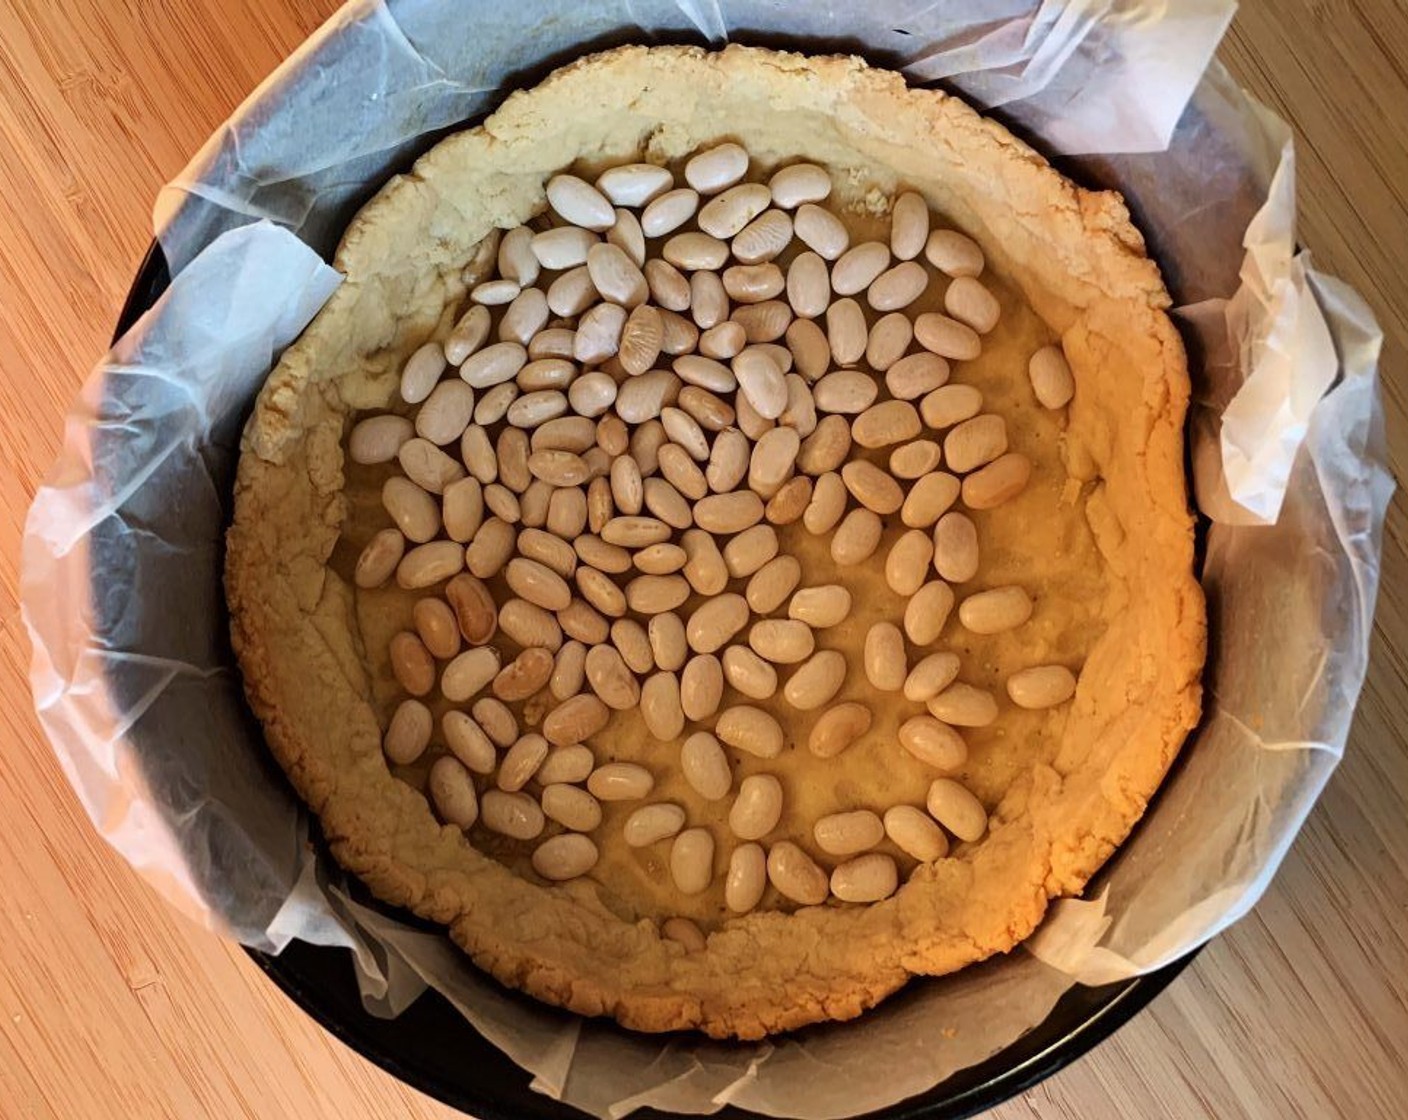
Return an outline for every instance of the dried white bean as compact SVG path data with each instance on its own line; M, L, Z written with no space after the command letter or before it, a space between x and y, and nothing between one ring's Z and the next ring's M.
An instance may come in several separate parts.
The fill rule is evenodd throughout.
M682 745L680 762L682 774L689 785L699 796L708 801L716 801L725 797L731 788L732 776L726 755L716 737L708 731L699 731L689 736Z
M892 546L886 560L885 571L886 582L897 595L907 598L916 593L923 585L929 572L934 550L930 535L921 529L912 529L900 536Z
M677 234L668 239L661 249L661 254L665 260L683 271L691 272L702 270L714 271L722 267L727 262L729 251L728 244L701 232L693 231Z
M933 266L951 277L975 277L981 274L985 266L984 254L975 241L956 231L950 230L936 230L929 235L925 248L925 256Z
M898 737L901 746L917 759L943 772L957 772L966 763L968 755L967 745L960 734L945 722L931 716L915 716L905 721L899 728Z
M960 727L986 727L997 718L998 712L996 701L990 693L969 684L957 682L926 702L927 709L934 718L944 724Z
M519 738L506 752L501 762L497 779L497 787L510 793L522 789L537 772L548 752L548 743L541 735L530 733Z
M852 435L854 442L868 449L881 448L912 439L919 435L922 428L918 412L910 402L901 400L888 400L871 406L857 416L852 425Z
M587 651L585 662L586 678L592 689L608 707L617 710L632 710L640 703L641 693L638 681L628 668L617 650L610 645L598 644Z
M911 488L901 509L901 519L905 525L914 528L927 528L933 525L949 510L960 494L960 484L958 478L944 472L932 472L918 479Z
M552 490L549 499L545 523L549 531L566 540L575 540L584 532L587 520L587 505L585 496L579 486ZM525 499L525 517L527 503Z
M808 531L815 535L822 535L834 529L844 514L848 499L848 492L838 473L828 472L817 478L810 501L803 515L803 522Z
M847 666L845 656L834 650L823 650L817 652L797 669L784 688L784 697L794 707L801 711L812 711L831 701L839 691L845 680Z
M881 621L873 624L867 633L864 646L864 665L867 678L875 689L887 692L901 691L908 672L903 635L893 623Z
M491 327L491 315L486 307L476 304L468 309L455 325L444 344L444 355L448 363L457 367L486 341Z
M463 572L451 579L446 586L445 595L455 613L463 637L470 645L482 645L492 638L497 628L498 611L494 598L485 585L477 577Z
M923 294L928 284L928 276L923 266L915 261L905 261L883 272L867 288L867 301L872 308L881 312L892 312L909 306Z
M1019 494L1024 490L1030 478L1032 467L1030 460L1018 453L1007 453L969 475L963 481L961 490L965 505L974 510L986 510L995 508Z
M876 371L889 371L902 357L913 339L912 323L908 316L896 311L882 316L870 330L865 352L866 362ZM887 375L887 386L891 383Z
M793 356L799 374L810 384L825 374L829 366L831 355L829 343L820 326L808 319L796 319L789 325L785 337L787 346Z
M808 748L811 754L819 758L832 758L845 750L859 738L868 732L873 722L872 712L866 706L857 702L844 702L829 708L814 724L808 740Z
M739 839L747 841L759 840L775 829L780 819L783 805L783 790L777 778L769 774L754 774L743 779L729 813L728 821L730 829Z
M884 827L879 817L869 810L860 809L829 814L818 819L813 827L813 834L818 847L829 855L846 856L869 850L881 842L884 837Z
M481 800L480 811L480 820L487 829L518 840L529 841L540 835L545 825L545 819L541 809L535 799L523 792L507 792L497 789L492 789L485 792Z
M736 143L727 142L695 154L685 164L684 173L686 181L701 194L708 195L718 193L743 179L748 169L748 153Z
M719 323L703 332L698 343L700 354L709 359L730 359L742 350L746 344L746 334L742 325L730 320Z
M768 184L774 204L785 209L793 209L802 204L820 202L830 194L831 188L830 176L824 168L811 163L801 163L782 168L773 174Z
M470 291L470 297L474 302L487 306L501 306L510 303L516 299L522 290L516 282L506 279L484 281L476 286Z
M830 550L833 561L840 566L853 566L869 559L878 547L883 530L883 525L878 515L872 510L863 508L849 511L843 519L833 535Z
M666 611L652 616L647 626L648 650L658 668L673 672L682 669L688 655L688 646L684 624L676 613Z
M532 866L539 875L551 881L566 881L587 874L595 865L599 857L598 849L590 838L580 833L565 833L549 838L537 847L532 856Z
M703 596L714 596L723 591L730 577L723 557L711 535L703 530L686 530L681 539L681 545L688 556L682 572L694 590Z
M831 893L838 899L845 902L869 904L881 901L894 893L898 884L898 872L893 858L883 853L869 853L848 861L836 867L831 874L830 883Z
M814 433L804 440L798 456L798 469L807 474L815 476L835 470L844 463L851 449L850 426L843 416L834 415L821 418Z
M641 207L671 188L673 184L673 176L669 169L645 163L632 163L607 169L596 179L596 188L616 206L631 207Z
M952 318L967 325L981 335L989 333L995 328L1000 317L1000 303L979 280L971 277L959 277L952 281L945 293L944 302L945 309Z
M856 459L845 464L841 471L842 479L850 493L866 508L882 515L888 515L900 510L905 495L897 482L886 472L868 460Z
M375 534L364 548L357 561L354 573L354 582L358 588L368 589L382 586L395 572L405 553L405 539L398 528L387 528Z
M747 347L732 360L731 367L742 394L759 414L768 419L774 419L781 414L787 404L787 388L783 372L771 356L755 347Z
M419 758L428 745L433 728L433 717L428 707L417 699L407 699L402 701L394 711L383 739L383 751L390 762L400 765L409 765Z
M923 197L913 192L905 192L896 199L892 210L890 246L894 256L903 261L912 261L924 250L929 236L929 213L927 204Z
M1073 397L1075 388L1074 377L1063 352L1059 346L1053 345L1038 350L1032 357L1029 364L1029 376L1035 396L1043 407L1053 410L1065 407Z
M971 595L959 605L959 619L970 632L984 635L998 633L1013 629L1025 623L1031 617L1033 610L1032 600L1023 588L1013 585L993 589Z
M682 831L675 838L671 847L670 860L671 876L677 890L686 895L700 894L709 887L713 877L714 841L712 834L707 829L695 827Z
M886 834L893 843L908 855L922 863L933 862L947 855L949 847L947 838L941 829L925 811L910 805L896 805L887 810L883 818Z
M435 808L441 819L460 828L470 828L479 817L479 796L474 790L474 779L470 777L465 765L452 755L443 755L435 760L425 784Z
M671 741L680 735L684 726L684 715L681 704L679 681L675 674L660 670L646 679L641 690L640 710L647 729L655 738L664 741Z
M977 574L979 559L979 551L976 526L966 515L953 511L943 515L936 524L934 531L934 563L936 571L945 580L951 583L965 583Z
M550 309L556 316L567 317L579 315L584 312L598 300L598 294L592 284L588 270L583 264L559 275L547 289L547 301Z
M616 218L615 222L605 235L606 242L622 250L626 255L638 268L644 264L646 257L646 244L645 237L638 218L631 211L618 207L615 212Z
M395 459L402 445L415 435L412 421L406 417L390 414L383 414L362 419L352 428L348 441L348 454L354 463L369 464L388 462Z
M935 471L942 461L942 453L940 445L932 440L920 439L902 445L892 451L889 461L890 473L898 478L908 480L917 480Z
M697 223L700 229L711 236L726 240L738 234L755 218L766 210L771 201L771 193L765 185L753 183L741 183L722 192L701 207L698 214Z
M462 570L465 563L464 549L457 543L452 541L432 541L407 551L399 562L396 571L397 585L408 590L418 590L450 578Z
M920 646L929 645L936 641L952 610L954 598L951 588L939 579L924 585L910 600L906 607L903 620L905 632L911 642Z
M546 816L567 828L579 832L590 832L600 825L603 816L600 804L593 795L575 785L560 783L544 784L541 795L541 805ZM542 767L537 771L541 781Z
M887 245L880 242L871 241L858 244L842 254L833 267L831 280L834 291L840 296L852 296L868 288L890 265L890 251Z
M441 676L441 691L445 698L453 703L461 703L473 697L492 681L500 670L500 656L497 650L490 647L479 647L461 653L447 664Z
M609 718L609 709L594 695L579 693L559 704L548 713L542 725L542 732L549 742L559 747L583 742L605 726ZM598 790L592 789L594 795L602 796Z
M587 782L587 788L600 801L638 800L648 795L653 787L654 779L648 770L636 764L615 762L604 764L593 771Z
M754 624L749 633L748 643L751 649L761 657L775 664L796 664L811 656L815 647L815 641L812 629L806 623L793 619L763 619Z
M979 335L967 324L936 312L918 315L914 323L914 338L926 349L947 359L955 361L966 361L976 359L981 353L982 345Z
M792 597L788 610L789 618L803 622L814 629L825 629L839 624L848 617L852 603L851 593L842 585L825 585L798 590Z
M988 820L986 811L976 797L965 787L953 779L939 778L932 782L927 795L926 806L933 817L960 840L974 842L982 838L987 829Z
M431 341L424 344L411 354L403 369L400 382L400 391L403 400L410 404L416 404L426 399L438 382L446 367L447 362L444 351L439 342Z
M961 665L956 654L946 651L932 654L924 658L912 668L904 684L904 695L907 700L922 703L932 698L951 684L956 677Z
M715 653L745 626L751 613L744 597L727 592L708 599L692 613L688 621L686 631L690 647L697 653Z
M747 705L737 705L727 709L719 716L714 732L723 743L760 758L775 758L780 754L784 745L784 733L776 719L761 709Z
M381 495L382 505L403 535L411 541L422 544L434 540L441 528L440 509L432 496L409 479L397 475L387 479L383 485Z
M588 229L600 231L610 228L615 220L614 209L609 199L594 187L578 177L567 174L559 174L552 177L545 186L549 205L568 223Z
M593 285L603 298L628 309L642 304L649 295L648 285L641 270L624 249L614 244L595 244L588 252L586 266Z
M533 230L526 226L519 226L506 232L500 240L497 252L497 267L501 276L520 285L525 290L536 281L541 267L532 251Z
M805 851L790 841L780 841L772 846L767 855L768 878L774 887L788 899L801 905L819 905L826 901L830 886L828 876Z
M694 323L701 329L708 329L724 321L729 316L729 301L719 276L712 271L697 271L690 276L691 311Z
M794 233L807 247L829 261L836 261L849 247L849 234L840 219L829 211L812 203L805 203L798 208L794 218Z
M508 408L521 392L515 382L510 381L491 387L480 395L473 414L475 425L486 427L498 422L506 415ZM570 346L567 353L570 357Z
M619 619L611 626L611 639L629 668L638 675L643 676L656 667L654 653L646 629L633 619Z
M761 900L767 884L767 858L764 850L758 843L745 843L736 847L731 854L725 883L725 903L732 913L746 913L754 909Z
M697 722L711 718L717 710L722 699L724 680L721 664L718 658L712 655L696 655L686 664L680 678L679 691L679 702L685 719Z
M514 379L527 361L527 352L524 346L517 342L498 342L483 348L467 359L459 368L459 374L462 380L473 388L486 388Z
M580 743L567 746L552 747L538 771L537 778L544 786L569 783L574 784L586 781L595 766L595 760L590 748Z
M686 822L686 811L675 803L663 802L640 807L627 817L622 830L623 839L629 847L640 848L676 836L683 828Z
M847 366L858 362L864 354L868 339L868 330L862 309L854 299L845 298L835 301L826 310L827 337L833 359L838 365ZM818 397L818 407L826 407ZM826 379L818 383L818 389Z
M1048 665L1021 670L1007 678L1006 687L1009 696L1019 707L1030 710L1039 710L1054 707L1064 703L1074 695L1077 684L1074 674L1064 666Z
M725 649L722 660L725 677L734 688L751 699L764 700L773 696L776 692L778 680L776 671L771 664L745 646L734 645Z
M772 260L785 250L793 236L793 220L786 212L779 210L769 210L754 219L733 238L731 246L734 258L745 264L755 264Z
M657 418L665 406L677 397L681 380L673 373L663 370L654 370L640 376L631 378L619 386L615 405L617 414L629 424L639 425L648 420Z
M801 566L794 556L777 556L768 561L753 574L745 591L745 597L751 609L757 614L766 615L778 609L799 584L801 576Z
M878 393L878 387L870 374L855 370L841 370L829 374L819 380L812 389L817 408L827 412L844 415L859 415L872 406ZM890 404L903 404L907 402L886 402Z
M566 226L547 230L534 235L530 244L531 250L542 268L555 271L574 269L585 264L588 250L594 245L600 243L600 238L589 230L572 226Z
M402 631L393 636L389 644L388 655L393 675L405 691L416 697L427 695L434 685L436 670L435 660L417 634L407 631Z

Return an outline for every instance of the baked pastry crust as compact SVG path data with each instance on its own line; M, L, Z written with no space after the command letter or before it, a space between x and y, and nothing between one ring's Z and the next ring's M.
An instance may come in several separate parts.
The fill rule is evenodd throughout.
M449 927L452 938L497 979L554 1004L651 1032L688 1028L743 1039L861 1013L917 974L938 975L1011 949L1035 929L1051 898L1077 893L1134 827L1199 714L1206 614L1193 571L1193 525L1185 489L1183 423L1190 388L1182 344L1165 311L1170 300L1119 195L1081 191L1001 127L940 92L908 89L900 76L842 57L816 58L751 49L631 48L583 58L509 100L480 127L448 138L378 193L347 230L334 263L347 279L269 377L244 436L225 574L234 638L250 699L276 755L321 822L335 858L382 899ZM725 921L691 954L590 879L544 886L474 848L459 829L438 823L422 793L390 771L381 750L382 712L354 587L336 571L335 552L351 511L342 447L350 415L391 402L404 360L425 338L446 333L466 292L465 273L486 234L526 222L544 207L544 181L564 166L674 159L722 137L737 140L762 164L805 157L847 178L857 205L888 197L901 183L982 244L990 262L1062 341L1078 385L1064 431L1051 445L1047 506L1065 508L1097 573L1098 601L1081 618L1089 636L1076 699L1061 716L1029 712L1007 731L1019 764L993 770L985 801L994 806L989 836L917 871L884 903L757 912ZM1061 537L1035 538L1031 564L1051 566L1053 599L1081 573L1060 568Z

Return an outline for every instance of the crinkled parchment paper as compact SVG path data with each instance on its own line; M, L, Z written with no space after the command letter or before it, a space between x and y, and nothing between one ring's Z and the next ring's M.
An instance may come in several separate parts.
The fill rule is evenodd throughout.
M604 1118L643 1106L703 1113L729 1103L785 1117L843 1117L903 1099L994 1053L1040 1021L1076 979L1094 984L1151 970L1197 947L1256 902L1341 754L1365 667L1388 493L1375 370L1380 332L1354 292L1315 271L1295 242L1293 155L1285 125L1235 88L1211 57L1231 15L1232 0L979 0L963 5L776 5L765 0L609 0L588 6L524 0L511 6L353 0L261 86L158 199L156 229L175 278L170 289L98 366L68 420L63 454L33 504L24 541L23 612L35 646L32 680L41 720L96 827L176 905L207 925L254 947L277 950L293 938L353 948L368 1008L394 1016L429 984L535 1077L535 1087ZM1206 717L1143 823L1082 900L1062 901L1027 950L939 980L917 983L856 1023L829 1025L752 1046L627 1035L503 992L442 937L358 904L306 843L306 819L272 762L239 691L220 590L221 547L239 432L259 382L339 281L321 261L358 205L435 140L573 55L624 42L726 41L858 52L921 83L941 82L998 113L1087 183L1123 189L1179 301L1196 360L1192 447L1198 504L1209 519L1205 570L1212 638Z

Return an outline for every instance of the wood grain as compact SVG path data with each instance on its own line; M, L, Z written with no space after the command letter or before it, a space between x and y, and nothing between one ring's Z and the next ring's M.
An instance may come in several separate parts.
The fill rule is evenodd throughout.
M39 732L25 685L29 652L16 613L18 546L27 504L58 447L62 413L107 338L149 234L153 196L241 99L336 6L332 0L122 0L0 0L0 441L7 467L0 481L0 852L0 1117L153 1117L445 1118L451 1111L401 1085L331 1039L273 989L242 953L174 916L92 832ZM1154 1006L1091 1056L993 1114L999 1118L1384 1118L1408 1116L1408 548L1403 495L1392 506L1371 672L1347 756L1260 908L1212 945ZM1289 0L1245 5L1222 52L1241 80L1295 123L1300 140L1302 236L1322 265L1369 297L1387 331L1383 368L1395 471L1406 476L1408 321L1408 11L1399 0Z

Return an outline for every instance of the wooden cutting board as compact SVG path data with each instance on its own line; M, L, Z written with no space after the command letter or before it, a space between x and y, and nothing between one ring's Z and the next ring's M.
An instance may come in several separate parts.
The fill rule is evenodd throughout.
M272 987L242 953L174 915L92 832L35 723L26 679L29 652L16 609L18 549L25 511L58 446L62 413L105 344L150 234L153 197L242 98L336 7L334 0L174 0L142 5L101 0L0 0L0 552L0 1073L0 1118L223 1117L277 1118L450 1117L451 1111L401 1085L326 1035ZM1347 757L1258 911L1216 941L1153 1007L1093 1054L993 1115L1072 1119L1408 1117L1408 521L1401 492L1391 511L1372 667ZM1241 80L1293 122L1300 137L1302 235L1323 268L1355 285L1377 309L1387 333L1383 370L1395 468L1408 467L1408 282L1408 11L1400 0L1286 0L1245 4L1222 54Z

